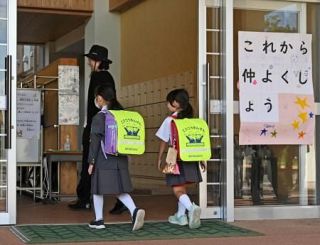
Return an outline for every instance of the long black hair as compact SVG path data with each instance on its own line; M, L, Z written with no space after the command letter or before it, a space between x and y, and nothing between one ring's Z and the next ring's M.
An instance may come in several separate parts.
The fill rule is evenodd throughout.
M182 110L179 112L178 113L177 118L181 118L179 119L186 118L192 118L193 116L193 109L190 103L189 102L189 97L188 92L184 89L175 89L168 93L166 100L173 106L173 102L175 101L180 104L179 105Z
M105 100L109 102L108 109L111 110L123 110L123 108L121 104L118 101L116 97L116 91L112 88L114 87L103 85L99 85L95 90L95 96L99 95L100 96Z

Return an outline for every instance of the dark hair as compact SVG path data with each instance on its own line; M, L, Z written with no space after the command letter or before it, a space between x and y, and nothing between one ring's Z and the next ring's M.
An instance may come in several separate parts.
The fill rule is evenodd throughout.
M123 108L121 104L118 101L116 97L116 92L113 87L104 85L99 85L95 90L95 96L99 95L105 100L109 102L109 104L108 109L113 110L123 110Z
M193 116L193 109L190 103L189 102L189 97L188 92L184 89L175 89L168 93L166 100L172 105L175 100L179 105L182 110L179 112L177 118L181 118L179 119L186 118L192 118Z
M109 70L110 64L109 62L105 61L101 61L100 65L99 65L98 69L103 70Z

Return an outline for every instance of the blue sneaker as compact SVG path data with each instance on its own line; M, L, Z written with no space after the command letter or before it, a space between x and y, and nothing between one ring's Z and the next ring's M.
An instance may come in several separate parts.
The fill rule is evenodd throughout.
M200 227L201 225L200 217L201 213L201 208L194 203L193 203L190 211L189 212L188 217L189 215L189 228L191 229L195 229Z
M182 226L184 226L188 224L188 220L186 215L183 215L179 217L178 218L177 213L173 214L175 215L169 216L168 221L168 222L172 224L176 224Z

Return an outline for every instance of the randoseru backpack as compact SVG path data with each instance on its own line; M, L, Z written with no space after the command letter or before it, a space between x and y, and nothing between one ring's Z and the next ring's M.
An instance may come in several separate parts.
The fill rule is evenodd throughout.
M197 161L208 161L211 157L211 148L209 130L207 123L203 119L197 118L192 118L178 119L174 118L171 122L171 127L172 143L173 147L177 150L178 154L178 159L188 162Z
M119 110L101 110L101 112L105 114L105 137L103 147L105 153L113 155L123 154L128 155L126 154L140 155L144 153L145 149L145 128L144 121L142 117L139 113L131 111Z

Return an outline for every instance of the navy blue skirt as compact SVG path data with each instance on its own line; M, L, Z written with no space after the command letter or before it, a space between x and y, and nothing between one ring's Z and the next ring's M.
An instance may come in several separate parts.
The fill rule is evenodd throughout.
M202 182L202 179L199 167L199 163L197 162L188 162L178 161L179 168L180 172L180 175L166 174L166 184L169 186L173 186L186 184L191 183L198 183Z

